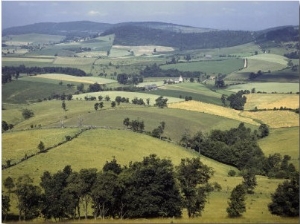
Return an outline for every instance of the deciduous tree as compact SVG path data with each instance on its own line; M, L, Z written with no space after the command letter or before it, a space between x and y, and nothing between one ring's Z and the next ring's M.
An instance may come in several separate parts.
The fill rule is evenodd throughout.
M232 218L236 217L240 217L246 210L245 198L246 192L244 185L240 184L233 189L231 193L230 200L228 203L228 206L226 210L228 214L228 216Z
M190 158L182 159L180 165L176 167L177 173L177 177L179 181L181 190L183 197L183 201L184 205L187 209L189 217L201 216L201 212L203 211L208 193L208 189L206 187L208 181L213 174L213 170L209 167L205 165L201 162L199 157L197 158L188 159Z

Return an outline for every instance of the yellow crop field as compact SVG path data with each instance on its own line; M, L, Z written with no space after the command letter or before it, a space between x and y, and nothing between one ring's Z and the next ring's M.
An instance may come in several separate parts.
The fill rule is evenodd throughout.
M255 108L256 107L259 109L274 109L275 107L279 109L281 107L291 108L294 109L299 108L299 95L293 94L248 94L247 97L247 101L244 108L246 110L250 110Z
M240 114L241 112L236 110L224 107L206 103L195 101L184 101L186 102L174 103L169 105L169 108L174 108L187 110L194 111L211 114L228 118L255 125L260 125L251 118L253 117L249 117L245 116L241 117Z
M280 111L262 111L254 112L244 111L240 114L244 117L260 120L262 122L268 125L272 128L292 127L299 126L299 114L289 111L282 111L278 110Z

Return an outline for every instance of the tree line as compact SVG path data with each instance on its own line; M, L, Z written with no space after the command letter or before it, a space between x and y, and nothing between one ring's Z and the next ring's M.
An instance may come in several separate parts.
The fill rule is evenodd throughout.
M17 200L17 207L19 210L19 220L31 220L37 217L42 217L46 220L52 219L61 221L67 219L79 219L83 216L86 219L92 216L96 219L112 218L116 219L133 218L176 217L181 217L183 208L187 208L189 217L199 216L203 211L208 193L215 188L207 182L213 174L212 169L201 162L199 158L187 159L182 159L180 164L175 168L170 159L161 159L153 154L143 158L141 162L130 162L128 166L121 167L114 157L112 161L106 163L100 171L95 168L82 169L78 172L72 170L71 166L67 165L64 169L52 174L46 170L41 177L39 186L34 185L32 179L27 175L22 176L15 180L8 176L4 181L4 186L8 191L8 195L2 195L3 200L2 215L6 216L10 210L10 195L15 193ZM92 214L88 213L92 207Z
M74 220L83 218L105 219L109 218L118 219L169 217L178 218L182 216L182 209L186 209L189 218L200 216L204 209L209 193L213 191L219 191L223 188L216 182L212 183L208 182L215 172L201 162L199 157L182 159L179 165L174 167L170 159L160 159L154 153L137 162L130 162L128 166L120 166L114 157L110 162L107 161L99 172L96 168L86 168L74 172L69 164L62 169L53 174L46 170L41 176L39 186L33 185L33 179L28 175L19 176L16 180L9 176L2 182L8 193L2 195L2 216L5 222L10 210L11 195L15 193L17 207L19 211L19 221L32 220L38 217L42 218L46 221L52 219L59 221ZM268 209L274 215L295 217L299 215L299 172L281 184L271 196L272 201L268 205ZM226 210L229 217L240 217L246 210L245 198L247 193L252 193L257 184L255 174L247 171L243 175L243 182L239 184L232 190Z
M83 70L75 68L67 67L27 67L23 65L19 65L21 66L6 66L2 67L2 83L6 83L11 81L13 77L18 78L20 74L21 73L29 75L43 74L46 73L59 73L77 76L85 76L87 75Z

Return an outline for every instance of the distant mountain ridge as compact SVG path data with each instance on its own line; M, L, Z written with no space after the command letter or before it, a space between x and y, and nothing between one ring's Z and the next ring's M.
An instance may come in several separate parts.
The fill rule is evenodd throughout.
M299 40L299 28L294 26L283 26L253 32L249 31L219 30L206 28L202 28L161 22L127 22L114 24L85 21L77 21L73 22L65 22L57 23L51 22L39 23L23 26L7 28L2 31L2 36L33 33L44 34L59 35L66 36L66 39L72 40L75 37L90 37L96 35L103 35L115 34L114 44L134 46L143 45L158 45L174 47L181 50L230 47L255 41L261 43L271 41L295 41Z

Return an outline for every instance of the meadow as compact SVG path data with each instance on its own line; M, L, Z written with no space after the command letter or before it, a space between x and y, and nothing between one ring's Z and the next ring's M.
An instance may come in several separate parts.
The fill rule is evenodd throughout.
M243 63L244 63L243 59L237 58L233 58L235 59L228 59L224 60L220 59L216 60L210 59L212 60L206 60L194 62L184 63L170 64L161 66L162 69L176 69L180 71L191 71L189 72L199 71L203 73L212 74L216 74L216 75L220 73L223 74L228 74L232 72L236 71L242 68L243 68Z
M82 168L96 168L100 170L106 161L110 161L113 157L122 165L128 165L128 158L132 161L139 161L144 157L150 154L156 154L161 158L170 158L175 166L179 164L182 158L199 156L198 154L170 143L160 141L147 135L143 135L124 130L110 130L96 129L85 132L77 138L65 144L51 150L46 153L40 154L29 159L16 166L3 170L2 177L12 176L14 178L26 173L30 175L33 179L35 184L39 183L40 177L46 169L52 173L62 169L67 164L71 165L73 171L78 171ZM220 192L212 192L209 197L201 218L188 219L185 213L181 219L149 219L127 220L123 222L136 222L140 223L159 222L163 223L173 221L173 223L180 223L185 222L189 223L202 222L225 222L227 223L238 222L278 223L285 222L297 223L297 219L290 219L277 217L270 214L267 209L267 205L270 201L270 196L269 192L273 192L282 180L268 179L259 175L257 179L258 185L255 190L255 194L247 196L247 210L242 218L234 219L227 218L226 208L230 192L236 185L242 181L242 177L228 177L227 174L229 170L234 168L201 156L201 161L205 164L212 167L215 172L210 181L212 183L216 181L221 185L222 189ZM118 222L121 220L104 220L104 222ZM215 213L212 219L211 213ZM13 211L18 212L13 207ZM91 220L89 222L96 222Z
M237 92L241 90L247 90L251 91L254 87L256 91L257 92L261 91L259 92L274 93L291 93L289 92L295 93L299 92L299 83L291 83L271 82L249 82L249 83L233 85L228 87L227 89L234 92Z

